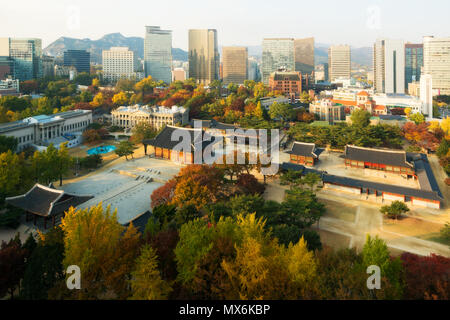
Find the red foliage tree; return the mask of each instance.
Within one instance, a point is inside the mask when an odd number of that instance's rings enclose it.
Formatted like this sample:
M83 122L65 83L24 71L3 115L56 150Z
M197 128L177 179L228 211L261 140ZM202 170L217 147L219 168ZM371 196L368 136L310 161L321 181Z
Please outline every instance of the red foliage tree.
M171 201L174 195L174 193L177 182L175 179L170 179L167 183L160 187L154 190L151 196L151 207L154 208L157 206L165 204Z
M8 243L2 242L0 249L0 297L4 297L9 291L11 298L13 298L15 289L19 284L24 274L25 270L25 260L28 253L26 249L23 249L21 243L19 239L13 239Z
M232 110L237 111L244 112L245 107L245 103L243 99L239 98L238 98L234 100L229 107L228 110Z
M176 279L177 275L177 269L176 265L174 249L175 249L179 240L179 236L178 231L174 230L168 230L166 231L162 231L155 235L149 242L150 246L154 248L158 257L159 263L159 267L163 279L171 281Z
M261 194L264 192L265 188L264 184L260 183L255 177L254 175L250 174L240 174L237 181L237 185L240 190L244 193L249 194Z
M412 122L409 122L404 125L403 130L404 137L409 140L421 147L427 149L431 151L436 151L439 146L440 142L436 135L429 131L430 124L425 122L418 125Z
M450 259L445 257L433 254L427 257L424 257L409 253L404 253L401 258L405 271L405 284L406 286L404 296L407 299L412 299L416 300L421 299L442 299L446 300L450 298L450 289L449 285L450 275Z

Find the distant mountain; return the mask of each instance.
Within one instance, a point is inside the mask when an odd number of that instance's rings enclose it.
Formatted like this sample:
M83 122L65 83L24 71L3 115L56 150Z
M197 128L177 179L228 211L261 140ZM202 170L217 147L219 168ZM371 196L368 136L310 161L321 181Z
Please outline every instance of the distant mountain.
M112 47L128 47L137 53L138 58L143 59L144 53L144 39L140 37L126 37L119 33L114 33L103 36L100 40L80 39L62 37L57 40L44 49L44 54L58 57L63 55L64 51L73 49L88 50L91 54L91 61L100 64L102 63L102 51L110 49ZM188 53L182 49L174 48L172 49L173 59L175 60L188 61Z
M144 39L140 37L126 37L119 33L113 33L103 36L100 40L80 39L62 37L57 40L44 49L44 54L55 56L62 56L65 50L76 49L87 50L91 52L91 60L96 63L102 64L102 51L107 50L115 46L123 46L128 47L136 52L139 58L143 59L144 51ZM364 66L371 66L373 56L371 47L356 48L352 47L352 62ZM315 61L316 65L328 62L328 52L329 44L316 43L315 52ZM188 61L188 52L178 48L172 48L173 60ZM257 58L262 58L262 47L257 45L255 46L248 46L248 54ZM222 45L218 48L221 52Z

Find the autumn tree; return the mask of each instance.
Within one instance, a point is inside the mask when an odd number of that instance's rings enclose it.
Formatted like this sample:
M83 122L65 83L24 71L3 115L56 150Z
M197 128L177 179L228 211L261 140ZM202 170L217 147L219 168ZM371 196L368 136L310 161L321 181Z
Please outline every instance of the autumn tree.
M238 177L236 185L242 193L249 194L260 194L264 193L265 188L264 184L260 183L253 175L249 174L240 174Z
M450 298L449 294L450 290L449 283L450 277L449 273L450 267L450 259L445 257L433 254L429 256L420 256L409 253L403 253L401 259L405 272L405 294L403 298L417 300L427 299L438 300L447 300Z
M62 180L64 175L68 173L69 169L72 167L73 163L73 158L69 155L67 147L67 142L62 144L61 144L59 148L57 158L55 162L55 168L56 172L59 176L60 186L62 186Z
M171 179L162 186L154 190L151 196L151 207L154 208L158 206L163 205L172 201L174 195L175 189L177 182L175 179Z
M191 165L181 169L177 177L175 178L177 182L175 188L173 198L171 203L175 204L179 207L191 204L200 209L208 203L215 202L222 196L224 176L223 171L215 167L206 165Z
M73 264L79 266L81 271L81 289L74 293L76 298L83 299L98 299L104 297L123 297L126 287L124 283L131 271L130 261L134 260L138 253L138 233L131 223L126 232L117 220L117 211L112 212L109 206L104 210L101 202L97 206L81 210L70 208L60 224L65 235L64 239L65 255L63 262L64 269Z
M25 270L25 265L27 253L26 249L22 248L22 244L18 233L15 238L11 239L7 244L4 240L0 246L0 297L4 297L8 292L12 300L17 287L19 286Z
M158 300L167 299L171 289L169 285L162 279L158 267L157 256L154 249L150 246L147 245L142 248L141 254L137 259L135 268L132 274L132 280L130 280L131 284L132 295L130 299L135 300Z
M112 101L115 105L120 106L126 105L128 102L128 96L125 92L121 91L120 92L114 95L112 99Z

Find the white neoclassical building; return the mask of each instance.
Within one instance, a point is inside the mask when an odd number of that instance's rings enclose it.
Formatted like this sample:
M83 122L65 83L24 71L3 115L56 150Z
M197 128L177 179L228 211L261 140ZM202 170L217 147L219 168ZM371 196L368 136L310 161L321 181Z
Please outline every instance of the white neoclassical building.
M179 124L184 125L189 122L189 112L185 107L173 106L171 108L160 106L144 106L136 105L134 106L122 106L116 109L111 112L112 118L112 125L127 128L132 128L137 124L141 122L149 123L151 126L159 130L161 128L165 125L174 125Z
M48 146L51 142L56 148L63 143L68 142L68 147L73 147L79 145L82 141L82 133L92 122L92 111L88 110L75 110L71 111L63 112L50 115L40 115L31 117L18 121L0 124L0 135L10 136L15 137L18 141L17 151L21 151L27 147L33 146L39 148Z

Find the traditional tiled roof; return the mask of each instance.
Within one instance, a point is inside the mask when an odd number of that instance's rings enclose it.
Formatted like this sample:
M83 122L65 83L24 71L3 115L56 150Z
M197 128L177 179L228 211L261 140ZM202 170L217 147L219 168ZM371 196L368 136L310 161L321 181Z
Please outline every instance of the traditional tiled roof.
M425 154L415 153L407 153L407 159L411 162L413 162L416 170L416 174L418 177L420 188L423 190L435 192L441 197L443 197L440 189L430 165L428 158Z
M131 224L129 223L133 223L133 226L137 228L139 232L143 234L145 231L146 226L150 217L151 217L151 213L150 211L146 211L146 212L136 217L132 220L124 225L126 227L127 227Z
M412 168L414 168L413 164L407 161L405 151L390 150L367 148L347 145L345 149L344 157L345 159L359 161L364 162L368 162L393 166Z
M183 140L183 134L190 135L190 145L191 147L190 152L193 152L195 150L195 146L202 142L203 150L210 144L215 141L201 141L206 140L210 137L205 131L198 129L186 128L170 126L166 126L154 139L146 140L143 141L144 144L149 145L156 147L161 148L172 150Z
M382 192L405 196L436 201L443 201L442 196L436 192L423 189L416 189L399 186L385 184L373 182L365 180L359 180L351 178L325 174L322 177L323 182L328 183L335 184L343 186L375 190Z
M294 142L293 146L291 151L287 152L289 154L300 156L311 157L318 159L318 155L314 152L316 151L316 147L314 143L313 143Z
M10 197L5 199L6 202L11 205L22 209L31 213L46 217L62 213L71 207L75 207L93 198L93 196L80 196L66 193L62 190L58 190L37 184L25 194L14 197Z

